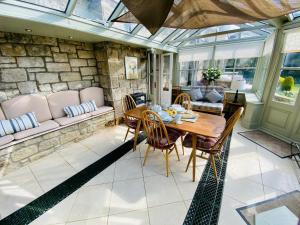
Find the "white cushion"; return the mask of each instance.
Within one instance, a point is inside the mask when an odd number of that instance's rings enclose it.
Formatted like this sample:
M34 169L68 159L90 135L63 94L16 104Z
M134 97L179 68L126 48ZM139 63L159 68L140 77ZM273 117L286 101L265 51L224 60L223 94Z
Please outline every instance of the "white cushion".
M14 140L14 136L12 135L5 135L7 136L0 137L0 146L7 144Z
M69 118L68 117L64 117L55 119L55 120L58 124L62 126L66 125L70 125L71 124L76 123L91 116L91 114L89 113L85 113L87 114L84 114L77 116Z
M40 123L40 126L35 128L30 129L16 133L13 135L15 139L15 140L19 140L33 135L37 134L54 129L60 126L53 120L49 120L42 123Z
M103 89L98 87L90 87L85 89L84 89L80 91L80 98L81 102L86 102L91 100L95 100L97 107L104 106L104 98Z
M47 98L50 110L52 115L54 119L63 117L66 115L64 111L64 107L72 105L78 105L80 104L79 93L78 91L60 91L62 92L53 93L47 96Z
M52 118L46 97L41 95L34 94L32 95L26 95L18 96L12 99L5 101L1 103L3 111L7 119L11 119L25 114L29 112L34 112L37 118L38 122L43 122L49 120L53 119Z
M1 108L0 109L0 120L5 120L6 119L4 114Z

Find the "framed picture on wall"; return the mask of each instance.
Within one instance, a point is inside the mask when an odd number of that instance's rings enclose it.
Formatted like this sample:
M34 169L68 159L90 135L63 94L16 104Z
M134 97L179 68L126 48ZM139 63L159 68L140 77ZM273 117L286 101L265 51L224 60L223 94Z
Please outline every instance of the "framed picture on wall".
M126 79L136 79L140 78L138 76L138 61L137 57L132 57L126 56L125 59L125 73Z

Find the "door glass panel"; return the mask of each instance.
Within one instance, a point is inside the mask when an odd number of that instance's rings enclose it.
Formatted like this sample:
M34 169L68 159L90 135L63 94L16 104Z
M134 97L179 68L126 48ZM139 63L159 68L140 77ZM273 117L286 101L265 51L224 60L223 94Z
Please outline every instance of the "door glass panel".
M283 65L281 69L279 78L277 84L274 96L273 97L273 101L275 101L291 105L295 105L299 92L300 86L300 53L287 53L284 57Z
M168 55L164 56L162 57L164 57L163 62L163 78L162 82L163 86L163 91L169 91L170 86L169 88L170 72L170 56Z

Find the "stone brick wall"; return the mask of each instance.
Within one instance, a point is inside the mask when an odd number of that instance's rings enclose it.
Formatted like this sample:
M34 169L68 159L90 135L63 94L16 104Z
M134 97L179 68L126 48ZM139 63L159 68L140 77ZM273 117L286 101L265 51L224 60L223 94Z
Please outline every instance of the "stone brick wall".
M92 86L99 86L99 77L92 43L79 42L48 37L0 32L0 102L21 94L40 93L44 95L54 92L71 89L76 90Z
M39 136L0 150L0 177L26 165L36 160L46 156L62 148L69 143L76 142L85 138L92 135L107 126L114 124L114 112L109 112L109 113L84 121L80 123L69 126L56 131L52 131L43 135Z
M95 54L97 62L98 73L100 76L100 86L104 88L105 100L108 104L114 106L116 113L116 117L122 117L121 99L125 94L129 94L137 92L142 92L147 93L146 65L147 59L147 54L146 49L142 48L136 48L123 45L111 42L102 42L94 45ZM125 56L134 56L138 58L139 79L135 80L127 80L125 77Z

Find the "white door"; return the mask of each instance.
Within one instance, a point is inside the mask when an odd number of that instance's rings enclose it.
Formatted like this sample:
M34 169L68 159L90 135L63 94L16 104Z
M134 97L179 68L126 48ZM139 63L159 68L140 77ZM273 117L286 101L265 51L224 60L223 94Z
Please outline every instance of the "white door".
M160 104L164 106L168 106L171 105L172 88L172 84L173 64L173 54L171 53L167 53L169 54L162 54L161 57L161 63L159 81L159 89L160 93L159 94L160 100Z

